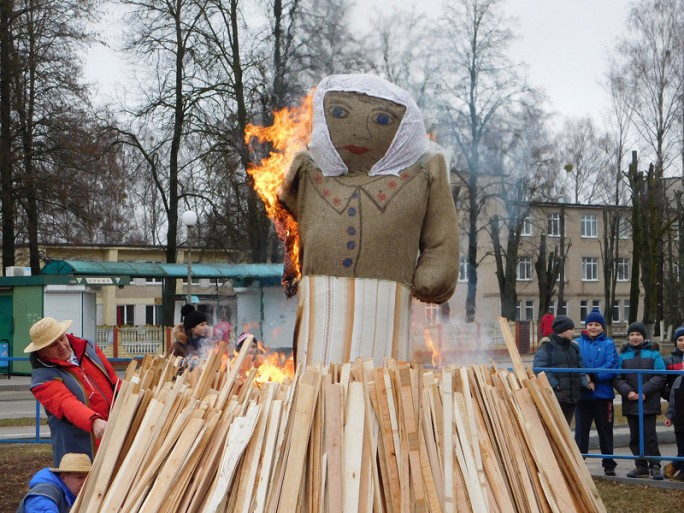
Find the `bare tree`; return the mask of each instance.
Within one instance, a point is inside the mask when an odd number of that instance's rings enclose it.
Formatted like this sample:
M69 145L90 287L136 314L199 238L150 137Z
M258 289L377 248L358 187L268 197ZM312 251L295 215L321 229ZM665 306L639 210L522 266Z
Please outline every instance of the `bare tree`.
M578 119L567 119L559 137L559 147L565 163L564 168L566 172L564 190L569 186L571 190L570 198L575 204L582 203L592 203L605 198L608 187L613 185L606 180L605 168L607 164L606 154L599 145L600 140L593 123L589 117Z
M487 142L492 131L496 129L497 121L518 98L525 88L517 75L517 70L505 53L513 37L508 22L500 13L498 0L461 0L447 5L442 30L446 43L442 57L444 65L443 89L441 97L447 136L453 140L459 153L458 175L463 184L463 189L468 203L467 228L467 274L468 280L465 311L466 322L475 321L476 306L478 254L478 233L481 228L478 222L483 206L484 193L480 183L482 176L488 172L485 166Z
M187 135L193 125L193 116L204 89L197 72L201 67L196 58L196 48L200 43L198 34L199 26L211 12L211 1L179 0L160 2L149 0L121 0L130 8L126 16L128 30L126 50L144 66L143 75L145 81L141 85L141 99L137 109L128 111L130 118L129 126L121 132L121 141L139 152L147 166L147 172L151 174L165 213L166 237L166 262L173 263L177 260L179 207L182 197L180 180L184 169L193 165L196 157L192 149L185 146ZM163 282L163 317L165 325L173 324L176 278L165 278Z
M638 202L640 227L643 232L641 265L642 269L641 279L645 289L643 321L651 327L664 317L663 282L664 245L658 243L673 219L667 219L662 202L658 198L665 197L664 173L681 154L681 142L675 129L679 121L684 83L681 54L682 42L682 14L684 7L682 0L644 0L634 6L630 12L628 37L617 47L623 63L630 94L626 96L635 131L646 148L641 155L653 163L643 175L643 184L634 178L634 174L630 169L631 185L641 188L632 191L633 202Z
M89 28L98 13L100 0L66 0L59 2L44 0L17 0L2 5L9 8L9 25L3 27L7 41L3 51L10 64L3 70L3 95L10 94L11 124L10 156L12 185L6 190L19 209L10 212L7 222L13 225L14 235L8 227L5 236L14 239L19 233L28 244L30 265L36 274L40 268L39 241L54 235L48 226L51 215L62 215L69 225L82 227L98 225L97 212L90 211L77 195L69 196L70 186L82 183L88 193L93 192L99 185L86 179L90 169L86 164L94 155L82 146L74 152L76 145L84 144L94 149L87 137L81 137L80 130L86 127L94 117L89 101L87 88L80 82L81 68L78 51L94 39ZM74 179L77 169L86 171ZM7 145L9 140L5 136L2 143ZM6 119L2 127L6 131ZM6 250L14 252L10 245Z

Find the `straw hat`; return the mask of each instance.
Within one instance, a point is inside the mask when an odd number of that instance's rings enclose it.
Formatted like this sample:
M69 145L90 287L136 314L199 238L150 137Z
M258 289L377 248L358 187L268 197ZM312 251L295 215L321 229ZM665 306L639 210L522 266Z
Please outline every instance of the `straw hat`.
M73 321L69 320L59 322L52 317L45 317L32 325L29 332L32 342L25 348L24 352L27 353L35 352L48 346L64 334L71 325Z
M91 469L91 463L90 458L87 454L79 453L65 453L61 460L58 468L50 468L49 470L56 473L88 473Z

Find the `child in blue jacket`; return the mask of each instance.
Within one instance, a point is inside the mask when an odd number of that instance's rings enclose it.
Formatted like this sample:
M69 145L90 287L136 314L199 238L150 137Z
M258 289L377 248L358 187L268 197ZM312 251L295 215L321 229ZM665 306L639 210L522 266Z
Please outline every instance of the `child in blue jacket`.
M20 503L16 513L65 513L69 512L91 469L90 457L86 454L80 453L66 453L61 460L58 468L43 468L32 477L29 483L29 490Z
M581 453L586 454L589 450L589 441L592 422L596 426L600 448L602 454L613 454L614 449L613 440L614 411L613 402L615 395L612 383L616 373L596 371L588 371L589 383L589 388L584 389L576 410L575 438ZM614 341L605 334L605 320L603 316L598 310L594 310L585 318L585 329L576 341L579 345L581 357L585 367L589 369L614 369L618 367L619 360ZM603 458L602 464L606 476L615 476L616 461L612 458Z

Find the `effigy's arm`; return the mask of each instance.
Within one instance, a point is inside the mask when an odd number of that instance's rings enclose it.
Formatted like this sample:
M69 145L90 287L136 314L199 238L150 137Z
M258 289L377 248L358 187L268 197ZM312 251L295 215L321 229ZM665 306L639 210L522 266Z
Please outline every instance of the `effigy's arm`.
M448 300L454 292L459 270L459 236L457 214L451 192L451 187L444 157L440 154L434 154L423 164L430 177L430 190L426 215L421 233L420 252L413 282L413 295L421 301L435 303L442 303Z

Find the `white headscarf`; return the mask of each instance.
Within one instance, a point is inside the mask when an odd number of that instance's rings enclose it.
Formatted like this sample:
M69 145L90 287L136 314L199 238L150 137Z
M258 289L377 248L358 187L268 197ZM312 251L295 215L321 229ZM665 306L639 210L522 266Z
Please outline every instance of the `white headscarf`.
M424 154L428 147L428 140L420 111L409 93L384 79L372 74L346 74L342 75L331 75L323 79L316 88L313 100L313 110L312 133L308 148L313 160L325 176L339 176L349 171L332 143L325 118L324 103L325 94L329 91L356 92L388 100L407 107L398 130L387 152L370 170L369 175L397 175L404 169L412 165Z

